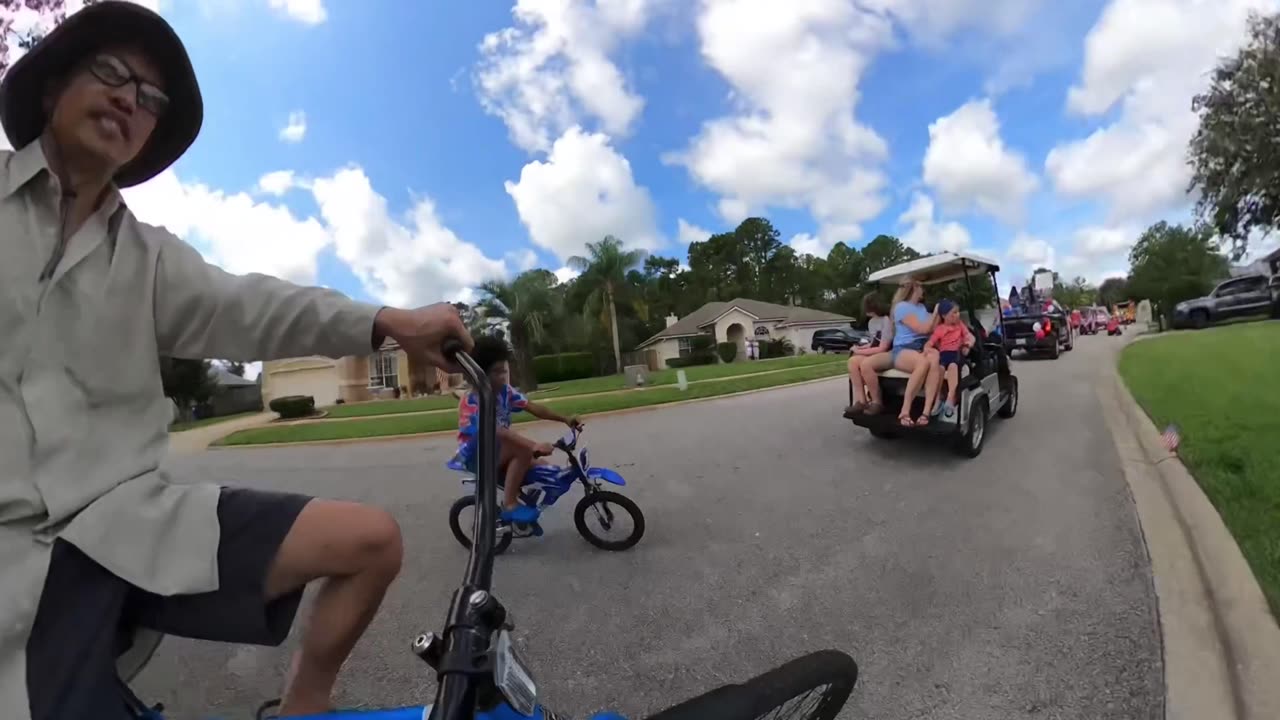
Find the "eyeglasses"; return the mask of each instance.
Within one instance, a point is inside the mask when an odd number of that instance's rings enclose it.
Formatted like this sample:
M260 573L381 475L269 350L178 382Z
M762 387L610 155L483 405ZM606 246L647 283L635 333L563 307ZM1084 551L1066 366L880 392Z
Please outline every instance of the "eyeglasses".
M133 81L137 88L135 101L137 106L158 117L166 110L169 103L169 97L157 86L144 80L134 73L125 62L111 55L103 54L94 57L88 65L89 71L101 82L112 87L121 87Z

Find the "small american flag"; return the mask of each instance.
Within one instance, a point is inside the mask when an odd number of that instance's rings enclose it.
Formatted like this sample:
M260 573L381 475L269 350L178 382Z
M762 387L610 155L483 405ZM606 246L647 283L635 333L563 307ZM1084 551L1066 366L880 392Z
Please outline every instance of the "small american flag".
M1169 424L1164 430L1161 436L1162 443L1169 452L1176 452L1180 441L1180 435L1178 427L1174 424Z

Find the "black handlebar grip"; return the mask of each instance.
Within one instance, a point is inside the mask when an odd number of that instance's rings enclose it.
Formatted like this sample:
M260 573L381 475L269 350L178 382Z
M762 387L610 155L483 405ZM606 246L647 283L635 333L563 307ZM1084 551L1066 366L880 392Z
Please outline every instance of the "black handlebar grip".
M450 360L455 360L458 354L464 351L464 346L461 340L451 337L443 341L441 349L443 355Z

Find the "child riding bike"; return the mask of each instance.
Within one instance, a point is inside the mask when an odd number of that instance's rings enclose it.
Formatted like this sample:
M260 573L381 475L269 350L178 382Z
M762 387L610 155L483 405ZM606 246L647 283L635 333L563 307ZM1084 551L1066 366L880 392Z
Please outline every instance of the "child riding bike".
M518 504L520 489L529 469L537 459L551 454L554 450L550 444L532 440L511 429L512 413L525 411L538 418L563 423L571 428L580 428L581 424L576 416L564 417L549 408L530 401L509 383L511 350L505 340L494 336L478 336L471 356L487 374L496 396L497 404L497 427L499 475L505 479L502 520L522 524L536 522L539 516L537 508ZM472 473L476 473L479 401L474 389L464 397L459 406L458 461Z

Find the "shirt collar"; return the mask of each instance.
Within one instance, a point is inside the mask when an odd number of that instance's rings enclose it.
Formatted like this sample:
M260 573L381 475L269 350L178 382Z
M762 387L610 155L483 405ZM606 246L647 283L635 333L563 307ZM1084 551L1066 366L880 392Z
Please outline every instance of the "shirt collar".
M41 140L38 138L10 155L7 165L7 177L3 189L3 197L8 198L43 173L52 174ZM123 203L122 197L114 182L108 189L100 210L109 216Z

